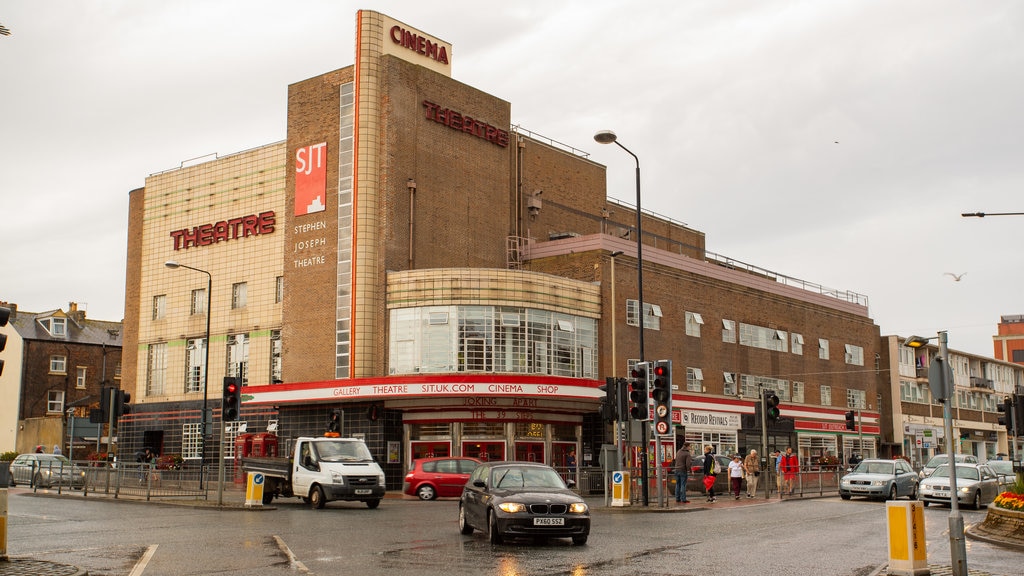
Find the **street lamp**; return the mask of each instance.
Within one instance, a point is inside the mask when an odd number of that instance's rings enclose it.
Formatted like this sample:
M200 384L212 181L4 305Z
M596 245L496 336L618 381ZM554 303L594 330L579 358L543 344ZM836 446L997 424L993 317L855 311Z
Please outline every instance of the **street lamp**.
M946 331L939 331L937 337L939 344L939 352L937 357L933 359L929 367L929 383L933 398L943 404L944 433L946 438L946 447L948 458L948 469L950 485L950 513L948 521L952 571L954 576L968 576L963 518L959 510L956 465L953 434L951 405L953 396L953 382L948 350L948 336ZM913 348L921 348L934 338L912 336L905 341L904 345Z
M637 282L639 329L638 335L639 357L639 362L644 362L645 358L644 341L644 312L643 287L642 225L640 165L638 157L630 150L617 141L617 135L612 130L601 130L594 135L595 141L602 144L614 143L633 157L636 164L635 172L636 176L636 224L637 234L636 239L637 249ZM649 506L648 467L648 444L647 425L641 426L642 436L641 466L642 502L644 506ZM659 461L658 471L660 476L662 468Z
M210 328L212 293L212 276L210 272L189 266L171 260L165 262L165 266L171 269L183 268L203 273L208 276L208 285L206 297L206 329L204 346L205 350L205 355L202 386L203 390L203 398L201 422L201 463L199 485L201 491L204 485L206 458L206 448L208 404L208 380L210 345ZM223 468L223 457L219 465ZM221 474L221 482L223 482L223 474Z

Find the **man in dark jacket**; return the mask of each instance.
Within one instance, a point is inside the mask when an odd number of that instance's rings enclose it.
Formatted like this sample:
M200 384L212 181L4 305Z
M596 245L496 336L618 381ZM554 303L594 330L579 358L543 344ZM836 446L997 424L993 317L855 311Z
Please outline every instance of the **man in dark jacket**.
M711 446L705 446L703 468L703 472L705 479L705 485L707 488L707 502L716 502L714 491L714 483L717 472L717 463ZM710 477L710 483L708 480Z
M686 485L689 472L692 466L692 457L689 443L684 443L680 449L676 452L674 465L676 480L676 488L675 497L677 503L689 503L686 494Z

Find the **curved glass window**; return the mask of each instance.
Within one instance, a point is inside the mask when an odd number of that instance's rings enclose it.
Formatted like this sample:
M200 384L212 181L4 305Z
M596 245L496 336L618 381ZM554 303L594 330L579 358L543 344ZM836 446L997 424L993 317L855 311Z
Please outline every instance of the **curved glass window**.
M543 310L496 306L433 306L429 307L395 309L390 312L390 341L389 358L390 374L474 372L491 372L593 378L597 375L597 323L595 319Z

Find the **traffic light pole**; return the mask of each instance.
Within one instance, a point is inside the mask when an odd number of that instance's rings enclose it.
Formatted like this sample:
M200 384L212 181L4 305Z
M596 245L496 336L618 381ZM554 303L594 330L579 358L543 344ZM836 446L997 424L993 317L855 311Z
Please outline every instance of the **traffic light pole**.
M950 495L950 505L951 509L948 521L951 560L953 576L967 576L968 572L967 566L964 527L964 521L959 509L959 502L957 483L955 441L953 434L951 405L954 394L953 383L948 379L951 374L948 349L948 334L943 330L939 335L939 354L943 361L940 367L944 393L943 406L944 432L949 463Z

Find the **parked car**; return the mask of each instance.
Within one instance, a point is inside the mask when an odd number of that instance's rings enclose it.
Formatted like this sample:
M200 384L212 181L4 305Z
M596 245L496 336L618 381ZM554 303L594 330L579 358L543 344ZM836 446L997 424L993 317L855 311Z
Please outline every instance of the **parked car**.
M10 486L22 485L49 488L55 485L68 486L74 488L83 488L86 482L84 470L75 465L62 454L31 453L18 455L10 464Z
M418 459L413 461L412 469L404 476L403 491L406 495L416 496L421 500L432 500L438 497L457 497L461 496L463 488L472 473L482 462L478 459L466 457L438 457Z
M554 468L543 464L526 462L483 463L474 470L464 488L459 504L458 520L460 532L464 535L472 534L475 529L487 533L491 544L501 544L505 538L530 537L545 538L550 537L571 538L574 545L584 545L588 539L591 522L588 506L581 497L570 489L574 483L570 481L568 488Z
M929 476L940 466L949 462L947 454L939 454L932 457L925 465L920 472L920 477L925 478ZM965 463L977 464L978 460L975 456L967 454L956 454L956 464Z
M1013 469L1013 462L1008 460L989 460L986 464L995 472L998 477L1001 488L1005 490L1009 486L1013 484L1017 478L1017 474Z
M889 460L883 459L864 459L852 471L841 478L839 490L840 496L843 500L848 500L853 496L865 496L871 498L881 498L889 500L893 500L901 496L906 496L913 500L917 498L919 479L909 463L902 459Z
M980 464L956 463L956 472L958 501L966 503L974 508L978 509L994 500L1001 490L997 474L988 465ZM951 503L950 490L949 465L941 465L929 477L921 481L919 499L925 507L932 502Z
M688 492L705 493L706 491L703 482L703 471L705 455L701 454L692 458L693 463L686 483ZM719 472L716 477L714 487L716 495L724 495L729 492L730 483L728 470L730 459L724 455L715 454ZM669 493L674 494L674 475L670 473ZM745 480L744 478L742 490L745 490Z

